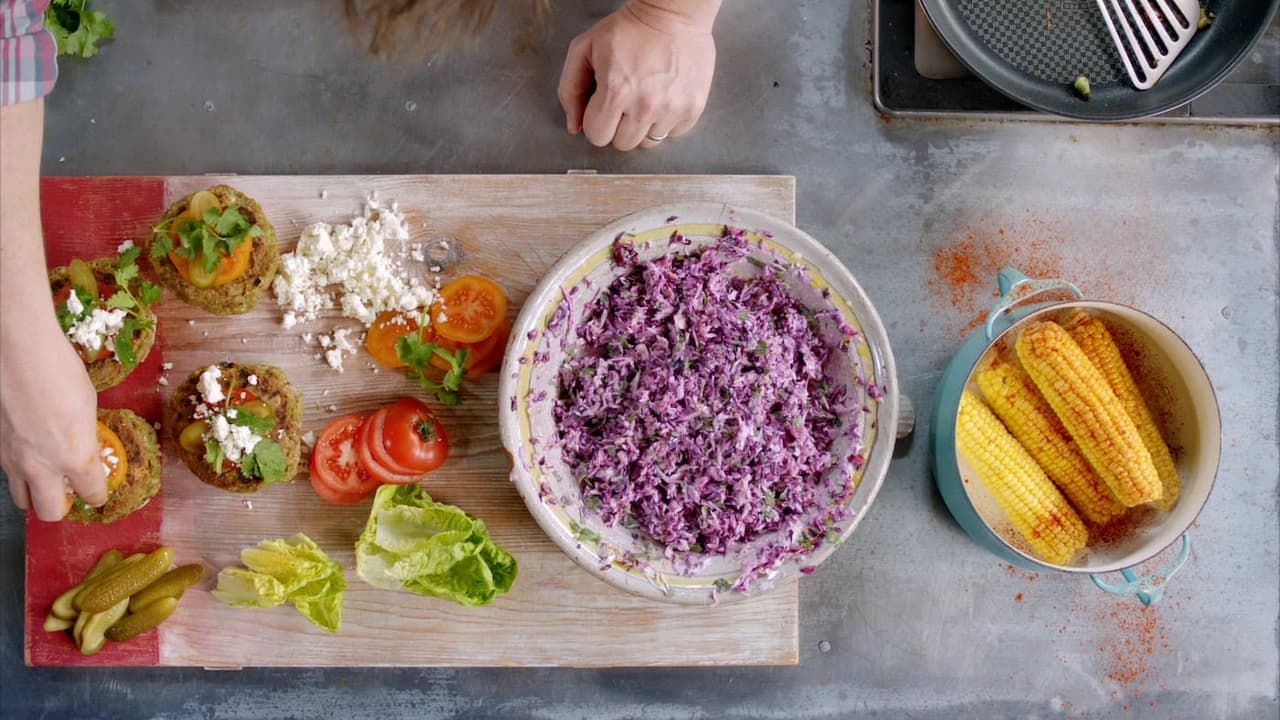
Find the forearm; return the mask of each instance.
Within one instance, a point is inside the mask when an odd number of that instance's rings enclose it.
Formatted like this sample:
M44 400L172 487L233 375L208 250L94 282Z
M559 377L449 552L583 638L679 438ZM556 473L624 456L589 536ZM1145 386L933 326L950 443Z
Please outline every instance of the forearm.
M0 107L0 336L4 341L0 352L20 346L11 340L32 325L50 327L54 321L52 302L40 302L48 293L39 204L39 173L43 126L43 100L37 100Z
M626 7L643 23L663 32L690 33L704 34L710 33L723 0L629 0Z

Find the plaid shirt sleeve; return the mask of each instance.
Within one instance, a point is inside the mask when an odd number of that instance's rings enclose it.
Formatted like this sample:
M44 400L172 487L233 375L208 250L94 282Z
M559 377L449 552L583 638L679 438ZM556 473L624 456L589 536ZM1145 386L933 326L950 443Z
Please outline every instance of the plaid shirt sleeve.
M44 13L50 0L0 0L0 105L9 105L42 98L53 89L57 77L56 44L51 34L44 29Z

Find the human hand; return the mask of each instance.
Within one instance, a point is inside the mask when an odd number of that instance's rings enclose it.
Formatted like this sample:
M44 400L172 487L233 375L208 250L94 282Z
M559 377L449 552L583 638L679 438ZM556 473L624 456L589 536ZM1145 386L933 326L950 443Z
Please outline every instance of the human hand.
M24 337L12 337L13 323L4 323L4 336L0 344L0 462L4 465L14 503L24 510L33 505L40 520L55 521L65 516L70 506L67 484L87 503L98 507L108 500L105 476L98 452L95 390L78 355L50 313L22 327Z
M680 136L694 127L703 112L713 79L716 51L711 31L721 0L631 0L570 43L558 91L570 134L582 131L593 145L602 147L611 143L619 150L628 151L638 146L653 147L669 136Z

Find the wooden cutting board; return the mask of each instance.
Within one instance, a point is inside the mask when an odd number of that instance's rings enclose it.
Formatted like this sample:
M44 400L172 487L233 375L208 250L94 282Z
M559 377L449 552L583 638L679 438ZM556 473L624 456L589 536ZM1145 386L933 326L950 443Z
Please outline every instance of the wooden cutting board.
M620 592L578 568L547 539L508 480L510 461L499 443L495 373L466 386L462 406L440 410L452 442L450 460L426 485L436 500L459 505L487 523L496 541L513 552L521 566L514 590L484 608L465 608L443 600L372 588L356 576L353 546L367 519L370 500L348 507L330 505L314 495L304 471L293 482L245 497L203 485L178 461L170 441L164 440L163 492L139 512L109 526L27 521L26 658L29 665L290 666L610 666L795 664L798 660L798 587L794 580L742 603L705 608L658 604ZM771 176L356 176L45 178L41 188L49 264L111 254L122 240L143 238L170 202L191 192L225 181L260 201L285 251L292 250L304 226L317 221L346 223L369 194L398 203L412 227L414 244L448 237L450 251L441 276L477 273L493 277L509 292L512 319L539 278L566 249L602 225L640 208L672 202L724 202L794 220L794 178ZM169 297L156 307L160 327L158 347L127 383L100 396L101 407L131 407L154 421L169 390L194 370L222 359L282 367L306 399L305 430L318 432L335 415L369 411L400 396L419 393L412 382L390 369L375 373L363 348L337 373L314 356L319 349L301 336L356 324L336 316L284 331L275 301L268 295L250 314L216 317ZM78 580L105 549L149 550L161 544L174 548L178 563L204 563L207 579L185 595L177 614L156 630L87 658L79 655L66 633L44 633L40 627L54 597ZM237 564L240 548L299 532L309 535L346 569L348 586L341 632L332 635L314 626L288 605L266 610L230 608L208 594L218 569ZM426 276L427 266L407 262Z

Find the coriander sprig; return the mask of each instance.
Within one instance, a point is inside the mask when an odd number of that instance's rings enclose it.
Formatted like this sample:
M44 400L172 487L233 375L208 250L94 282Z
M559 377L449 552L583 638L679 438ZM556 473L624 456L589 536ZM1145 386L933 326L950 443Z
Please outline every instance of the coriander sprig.
M429 310L424 312L417 331L399 339L396 346L397 357L409 367L408 376L418 381L421 387L443 404L452 406L461 403L461 398L458 392L466 371L465 364L470 353L469 349L463 348L451 351L425 339L424 329L430 325ZM432 367L432 359L437 355L449 364L449 370L445 371L441 380L436 381L427 376L427 368Z
M241 211L241 206L232 204L224 209L207 208L201 218L167 219L153 228L155 235L151 251L152 258L160 259L173 252L190 261L200 260L204 273L215 273L223 257L230 257L246 240L264 235L262 228L256 223L251 224ZM170 232L178 234L178 242L176 246Z

